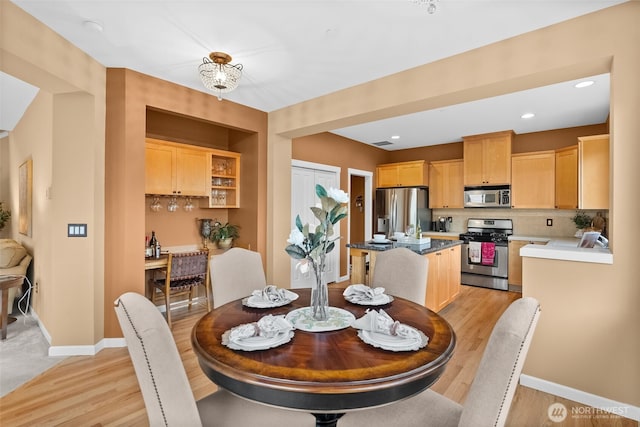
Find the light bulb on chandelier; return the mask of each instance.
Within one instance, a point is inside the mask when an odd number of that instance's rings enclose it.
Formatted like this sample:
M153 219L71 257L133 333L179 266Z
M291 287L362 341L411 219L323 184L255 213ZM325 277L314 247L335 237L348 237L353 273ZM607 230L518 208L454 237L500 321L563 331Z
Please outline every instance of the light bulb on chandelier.
M433 14L436 12L437 8L437 4L436 3L440 1L438 0L409 0L412 2L422 6L426 6L428 14Z
M243 66L240 64L230 64L232 57L224 52L211 52L208 58L203 58L203 62L198 68L201 79L205 87L217 94L218 99L222 101L222 94L230 92L236 88L241 77Z

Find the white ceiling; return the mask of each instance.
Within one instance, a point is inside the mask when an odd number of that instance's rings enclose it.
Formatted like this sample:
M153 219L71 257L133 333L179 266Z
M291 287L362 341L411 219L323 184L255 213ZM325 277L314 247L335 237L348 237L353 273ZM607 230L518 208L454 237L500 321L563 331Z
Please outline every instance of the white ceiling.
M161 0L116 1L108 0L12 0L19 6L107 67L124 67L201 91L207 92L200 81L197 67L211 51L225 51L245 67L238 89L225 95L225 99L269 112L306 100L456 54L623 2L618 0L440 0L436 14L429 15L425 8L407 0L235 0L229 1ZM335 133L366 143L389 140L393 134L402 136L388 150L458 141L461 136L508 129L521 133L605 122L608 113L609 99L608 75L597 77L596 84L580 91L559 85L337 130ZM525 122L519 116L526 111L535 111L536 117Z

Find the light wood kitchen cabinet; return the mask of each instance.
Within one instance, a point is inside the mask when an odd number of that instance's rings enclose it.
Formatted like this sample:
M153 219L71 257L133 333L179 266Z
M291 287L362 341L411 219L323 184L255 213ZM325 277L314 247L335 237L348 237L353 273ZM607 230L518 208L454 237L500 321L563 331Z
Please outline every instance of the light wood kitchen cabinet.
M147 138L145 148L145 193L157 195L191 196L198 197L208 196L208 187L210 178L209 171L210 160L208 152L205 148L169 142Z
M461 244L424 255L429 260L425 306L434 311L439 311L453 301L460 294L461 254ZM351 259L351 283L363 283L369 286L372 281L378 251L350 247L349 252ZM369 256L369 264L368 275L366 269L366 256Z
M581 137L578 138L578 166L579 170L578 179L579 209L609 209L609 182L610 178L609 157L609 134Z
M425 306L433 311L438 312L452 302L457 297L460 292L461 256L461 246L459 245L454 247L431 253L426 255L429 261L427 285L427 290L425 302Z
M416 161L393 163L378 165L376 169L376 179L378 189L379 188L414 186L428 186L428 171L426 161L422 160Z
M578 146L574 145L566 148L556 150L555 155L556 160L555 169L555 207L558 209L578 209Z
M463 169L463 160L434 161L429 164L429 208L463 208L464 196Z
M540 244L544 245L548 242L544 241L517 240L509 240L508 271L508 284L513 285L522 286L522 258L520 255L520 249L524 246L530 244Z
M556 156L554 151L539 151L541 152L514 154L512 157L512 171L511 194L512 208L522 208L553 209L555 206L555 160Z
M208 205L205 207L214 208L240 208L240 178L241 154L233 152L211 149L209 152L211 168L209 176L210 182Z
M512 149L513 131L504 131L487 134L469 136L463 137L464 163L464 186L496 185L511 184L511 155Z

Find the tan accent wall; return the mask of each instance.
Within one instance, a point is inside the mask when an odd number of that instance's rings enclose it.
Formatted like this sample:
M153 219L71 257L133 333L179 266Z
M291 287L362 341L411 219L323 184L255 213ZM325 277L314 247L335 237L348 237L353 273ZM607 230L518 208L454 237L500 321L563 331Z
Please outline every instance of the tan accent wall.
M564 361L581 359L580 369L562 365L547 370L539 359L527 364L526 373L536 370L540 378L572 386L578 383L583 391L635 405L640 405L640 364L640 311L637 306L640 296L636 250L637 240L634 232L640 203L637 193L640 172L636 160L640 158L640 122L636 119L640 106L640 55L637 22L640 16L640 2L625 3L406 71L269 113L269 134L268 191L283 199L289 199L290 183L291 139L374 120L440 107L607 72L611 72L611 113L610 118L612 181L610 220L610 237L614 254L614 266L591 265L592 274L583 276L588 285L579 292L588 294L596 289L601 296L609 293L608 283L615 282L617 294L610 301L598 300L602 313L597 319L591 319L573 332L582 338L594 328L612 333L624 331L625 345L617 348L594 347L587 354L568 347L547 346L534 340L533 354L565 353ZM289 259L279 248L288 235L290 203L268 203L268 272L276 283L287 283ZM601 366L600 362L610 351L620 351L614 360L620 363ZM565 368L572 373L570 377L559 377L554 373ZM593 369L605 369L606 375L592 375ZM541 282L542 277L533 275L526 280ZM566 310L570 313L573 307L567 305ZM607 281L598 280L606 275Z
M292 159L313 162L341 168L340 181L342 191L348 191L349 180L348 169L352 168L367 171L374 173L377 164L386 162L388 152L384 150L374 147L330 133L326 132L295 139L292 145ZM347 256L346 239L348 228L348 222L343 220L340 224L340 234L344 237L340 245L340 276L347 276L348 263ZM284 252L286 237L282 242L282 251ZM289 284L289 279L285 282Z
M578 137L592 135L609 134L608 124L604 123L598 125L584 126L523 134L515 134L511 150L513 154L537 151L554 150L577 144Z
M445 160L459 159L463 158L463 147L462 142L444 143L434 146L420 147L402 150L390 151L386 162L399 162L417 160L426 160L427 162Z
M213 96L126 69L107 69L107 103L106 140L107 154L106 195L107 205L105 253L105 309L105 337L117 337L121 335L113 310L108 309L112 301L125 291L144 293L144 232L150 232L145 223L147 209L145 205L144 188L144 145L147 132L146 120L148 109L168 112L192 120L198 120L237 130L242 130L244 137L238 132L229 132L228 148L243 153L241 171L264 171L266 159L266 133L267 117L266 113L225 100L220 102ZM258 174L242 175L241 209L232 209L227 212L228 220L241 225L242 239L238 244L260 251L263 257L266 245L264 236L256 233L264 227L266 215L266 199L257 195L263 185ZM194 130L181 136L180 125L177 129L167 125L164 129L157 126L152 131L157 138L158 133L180 138L187 142L193 138L203 144L209 143L203 135L208 133ZM185 226L193 232L189 218L183 218L179 226ZM210 142L220 138L219 132L213 132ZM163 244L170 245L174 241L170 238ZM211 210L211 216L216 217L216 210ZM183 235L180 241L189 239ZM196 213L192 213L194 223ZM201 242L199 238L193 243Z
M365 240L365 208L364 204L365 196L365 179L361 176L353 176L351 179L351 186L349 194L350 213L349 217L350 229L350 242L360 242ZM362 207L357 207L358 197L362 197Z
M34 295L33 307L50 336L52 346L92 345L103 339L104 250L104 167L105 68L11 2L1 1L0 6L0 70L39 88L39 93L9 137L10 202L12 212L18 212L18 191L17 168L28 158L33 159L33 203L32 236L17 233L17 222L12 225L11 237L23 243L33 255L34 278L39 284L40 291ZM88 238L67 238L67 223L87 223Z
M640 384L637 372L638 358L637 340L639 323L632 324L639 299L630 300L629 284L617 279L618 257L616 253L614 265L607 265L528 258L523 258L523 296L532 296L540 301L542 312L525 365L524 373L624 403L638 404L634 397Z

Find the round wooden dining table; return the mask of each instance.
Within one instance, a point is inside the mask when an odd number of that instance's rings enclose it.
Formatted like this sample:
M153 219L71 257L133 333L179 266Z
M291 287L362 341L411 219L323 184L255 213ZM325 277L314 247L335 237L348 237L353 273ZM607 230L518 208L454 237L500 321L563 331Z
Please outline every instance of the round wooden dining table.
M204 373L217 385L239 396L258 402L290 409L309 411L316 417L316 426L335 426L340 416L351 410L384 405L412 396L428 388L440 377L453 353L456 339L454 331L445 319L421 305L396 297L390 304L374 307L356 305L345 300L340 289L329 289L330 306L345 309L358 318L364 315L367 309L382 309L394 319L418 329L428 337L428 344L421 349L408 351L388 351L365 343L358 336L358 331L352 327L326 332L309 332L298 330L289 342L277 347L258 351L232 350L221 343L224 332L238 325L255 322L267 314L284 315L295 309L308 306L310 299L310 289L292 289L300 298L285 306L267 309L248 308L237 300L217 308L202 317L192 329L192 345Z

